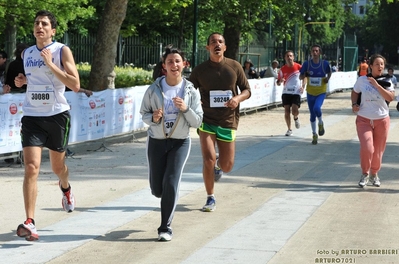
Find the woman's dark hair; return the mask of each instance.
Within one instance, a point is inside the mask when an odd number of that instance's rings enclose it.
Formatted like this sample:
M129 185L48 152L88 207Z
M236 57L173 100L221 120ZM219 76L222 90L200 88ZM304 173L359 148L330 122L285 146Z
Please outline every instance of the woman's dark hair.
M378 58L381 58L384 62L385 66L386 65L386 61L385 57L384 57L380 54L374 54L370 57L369 61L369 65L373 65L374 61Z
M184 52L183 52L179 49L178 48L174 48L172 44L168 44L170 45L166 46L165 51L162 56L162 59L163 63L164 63L166 59L169 54L179 54L182 58L184 62L186 60Z

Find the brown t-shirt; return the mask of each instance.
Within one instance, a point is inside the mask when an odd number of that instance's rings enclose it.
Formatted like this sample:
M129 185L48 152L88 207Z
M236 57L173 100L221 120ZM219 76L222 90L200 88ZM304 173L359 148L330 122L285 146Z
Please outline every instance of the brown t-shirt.
M226 107L210 107L210 91L215 90L232 91L232 96L238 95L240 91L248 90L250 93L250 87L242 67L237 61L225 57L220 63L213 62L210 60L204 62L194 68L189 79L194 85L200 91L203 111L204 111L203 122L209 124L219 126L226 128L237 129L239 121L239 107L233 110Z

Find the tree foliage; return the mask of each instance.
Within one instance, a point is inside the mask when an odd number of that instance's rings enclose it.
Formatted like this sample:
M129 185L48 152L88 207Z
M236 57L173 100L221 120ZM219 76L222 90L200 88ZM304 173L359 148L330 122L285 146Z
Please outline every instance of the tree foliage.
M88 4L88 0L50 0L44 1L22 0L0 0L0 22L0 32L6 32L2 34L0 39L1 43L5 43L5 48L8 53L11 53L15 49L16 37L31 36L32 34L34 18L37 11L42 10L48 10L56 16L58 23L57 32L57 36L61 36L68 28L68 22L78 18L85 18L90 16L94 13L94 9Z
M390 0L373 1L374 4L364 20L357 17L348 12L345 7L354 4L357 0L333 0L329 1L321 0L226 0L222 1L200 0L198 8L198 39L201 44L205 43L206 39L211 32L220 32L225 36L227 48L226 57L237 58L239 45L256 41L277 43L301 38L311 42L325 45L333 43L345 32L352 32L360 36L365 46L370 47L381 45L390 50L397 46L399 34L386 34L382 29L390 27L398 19L399 5L398 1ZM59 21L57 36L61 36L66 30L82 34L101 32L110 32L112 37L104 38L104 34L100 34L97 41L103 42L95 52L94 57L97 64L107 68L105 72L109 73L110 66L116 61L112 58L118 40L117 35L124 37L133 36L140 36L145 43L153 44L157 36L168 36L179 37L179 43L173 43L178 46L184 41L191 41L193 37L194 13L193 0L172 0L168 1L150 0L137 0L133 1L121 0L48 0L44 1L22 0L0 0L0 32L2 32L0 39L10 50L11 39L18 37L31 35L34 14L39 10L46 9L54 13ZM110 12L109 8L123 3L126 7L126 16L121 24L113 25L112 17L108 17L108 21L104 22L104 17ZM104 50L112 57L101 55ZM334 22L334 27L330 26L330 22ZM100 63L100 59L109 61ZM99 69L92 65L97 73Z
M375 53L382 53L392 64L398 62L397 58L398 54L397 52L399 44L399 28L392 25L397 25L399 21L398 12L399 14L399 2L395 1L396 2L386 1L380 1L372 6L367 12L365 19L361 21L361 25L359 28L355 28L361 44L359 52L364 57L367 49L369 51L369 55ZM385 30L389 28L389 31Z

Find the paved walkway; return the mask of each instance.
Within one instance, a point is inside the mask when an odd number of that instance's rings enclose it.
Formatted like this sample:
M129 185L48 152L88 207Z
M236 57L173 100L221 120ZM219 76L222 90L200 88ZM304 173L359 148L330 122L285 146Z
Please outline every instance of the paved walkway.
M51 172L47 154L43 156L43 164L39 178L39 191L35 218L40 238L38 242L28 242L15 236L16 227L24 220L22 192L23 168L16 164L10 165L0 161L0 178L2 183L0 197L1 224L0 229L0 263L231 263L287 264L334 263L382 264L399 262L399 214L398 197L399 187L398 170L399 112L395 109L396 102L391 103L391 129L380 175L381 188L368 186L363 189L356 186L360 177L359 158L359 146L354 123L355 117L351 112L350 92L332 94L326 99L323 109L326 132L317 145L312 145L307 104L302 104L300 117L302 125L291 137L284 136L286 130L282 107L242 116L238 130L236 160L233 171L224 176L216 185L217 210L207 214L200 211L206 199L201 172L201 157L197 134L192 130L193 143L192 152L183 176L181 194L173 223L174 237L170 243L156 242L157 228L160 222L159 200L151 196L148 186L145 147L146 138L142 133L105 141L70 146L76 154L67 160L71 175L71 183L77 199L77 209L69 215L63 211L56 177Z

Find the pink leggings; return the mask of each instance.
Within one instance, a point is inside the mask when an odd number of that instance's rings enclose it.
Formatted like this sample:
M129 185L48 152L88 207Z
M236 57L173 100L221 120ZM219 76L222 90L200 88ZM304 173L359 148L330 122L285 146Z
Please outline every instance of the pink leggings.
M374 175L378 173L381 167L382 160L383 154L385 150L388 133L390 124L390 120L389 116L382 119L375 120L371 120L361 116L357 116L356 122L357 132L360 143L360 163L363 174L370 174Z

